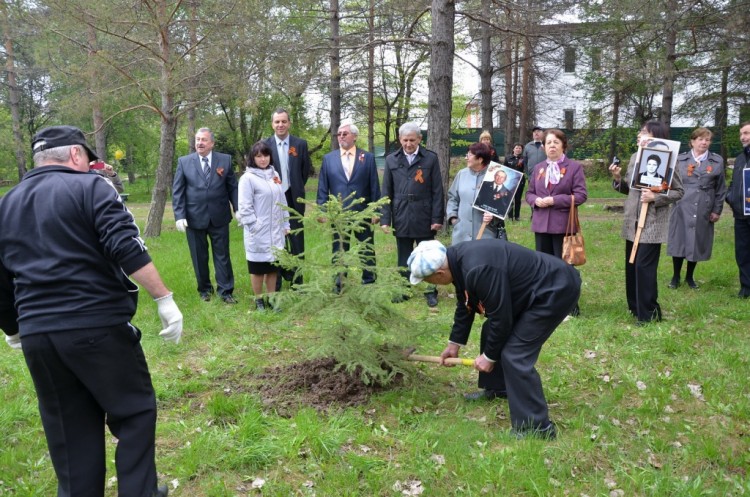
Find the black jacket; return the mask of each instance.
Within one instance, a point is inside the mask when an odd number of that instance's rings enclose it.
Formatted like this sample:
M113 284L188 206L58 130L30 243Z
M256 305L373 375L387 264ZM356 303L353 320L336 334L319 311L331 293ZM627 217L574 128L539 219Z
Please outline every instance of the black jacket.
M726 196L726 201L732 208L734 218L741 219L745 219L750 216L744 215L744 209L743 174L743 169L750 167L750 147L745 147L745 150L736 158L732 176L732 180Z
M430 238L433 234L430 226L434 224L443 224L445 220L445 205L443 185L439 162L436 154L420 146L413 162L410 166L402 149L387 156L384 173L382 189L382 197L390 197L390 203L383 207L380 225L392 225L395 237L410 238Z
M27 173L21 182L0 200L0 326L9 335L20 331L21 335L76 329L111 326L129 322L136 310L138 287L127 277L151 261L132 216L111 184L97 174L80 172L63 166L41 166Z
M570 309L556 304L556 298L563 294L580 292L581 281L576 269L556 257L529 249L501 239L482 239L458 244L447 248L447 257L456 292L457 303L450 341L460 345L467 343L476 312L483 313L489 322L489 332L483 353L491 360L498 360L502 349L511 333L533 338L538 330L514 330L515 323L522 314L532 310L537 315L563 318Z

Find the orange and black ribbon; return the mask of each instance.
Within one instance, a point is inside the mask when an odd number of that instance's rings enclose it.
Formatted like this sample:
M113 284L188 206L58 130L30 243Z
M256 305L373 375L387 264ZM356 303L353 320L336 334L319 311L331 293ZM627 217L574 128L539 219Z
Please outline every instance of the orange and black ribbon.
M423 177L423 173L422 169L418 169L415 176L415 181L419 183L424 183L425 181Z

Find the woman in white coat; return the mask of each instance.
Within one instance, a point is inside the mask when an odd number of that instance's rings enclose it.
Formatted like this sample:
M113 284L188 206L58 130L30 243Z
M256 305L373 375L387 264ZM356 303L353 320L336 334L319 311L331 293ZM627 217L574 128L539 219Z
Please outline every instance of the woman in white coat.
M265 142L259 141L253 145L245 174L239 179L238 196L239 206L237 218L244 230L244 246L257 310L264 310L267 305L264 301L263 284L267 294L275 292L278 269L276 262L275 250L284 250L285 236L290 230L289 213L281 207L287 205L284 191L282 189L280 177L273 167L272 151Z

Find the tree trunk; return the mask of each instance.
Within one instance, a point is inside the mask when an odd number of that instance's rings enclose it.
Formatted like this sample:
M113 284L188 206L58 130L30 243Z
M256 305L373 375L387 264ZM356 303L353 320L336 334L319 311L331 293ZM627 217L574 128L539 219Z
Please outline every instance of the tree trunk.
M531 71L531 45L527 36L524 40L524 50L522 76L522 91L520 115L520 132L521 142L527 142L530 138L530 110L531 100L530 96L531 90L530 85L531 79L530 75Z
M167 198L172 179L172 165L174 160L176 139L177 118L172 114L171 107L172 95L165 91L162 95L163 102L162 107L163 114L161 124L160 149L160 156L159 165L156 172L150 207L144 232L145 237L156 237L160 235Z
M340 125L341 119L341 84L340 61L339 18L339 9L338 0L330 0L330 14L331 44L329 57L330 61L331 81L330 80L331 118L331 150L338 148L338 143L336 134Z
M10 21L8 15L6 2L3 2L1 7L2 11L2 24L4 35L4 43L6 54L6 64L7 82L9 94L9 104L11 112L14 148L19 182L26 173L26 145L23 137L21 120L20 99L20 92L17 84L14 49L12 36L10 32Z
M715 122L715 127L717 127L720 135L720 155L723 157L726 165L728 152L726 143L728 120L728 81L730 68L727 66L722 69L721 78L720 109L718 122Z
M514 79L513 48L514 39L507 36L503 52L504 76L505 83L504 94L506 116L504 126L505 135L504 150L504 156L512 151L515 122L516 103L514 93L514 87L515 83Z
M368 114L368 150L374 154L374 145L375 133L374 128L375 124L374 109L374 96L375 52L374 41L375 35L374 31L375 21L375 0L370 0L370 13L368 19L369 42L368 57L367 86Z
M609 158L610 160L616 155L618 142L617 137L617 131L619 124L619 114L621 103L620 76L621 49L618 41L615 45L614 75L613 84L614 90L612 116L610 128L611 132L609 148Z
M190 106L187 110L187 130L186 130L190 153L196 152L195 145L195 135L197 130L195 104L192 103L197 101L196 91L193 83L188 93L192 96ZM197 26L197 22L188 22L188 29L191 46L194 47L198 45ZM198 20L198 8L199 1L191 1L190 8L192 19ZM193 63L196 63L194 54L189 57Z
M671 124L674 90L674 84L677 72L676 63L677 23L675 16L679 6L676 0L668 0L666 3L666 21L665 53L666 59L663 83L662 109L661 113L660 120L668 126L672 125Z
M481 28L480 70L479 68L480 82L481 110L481 127L491 133L493 129L493 102L492 79L493 73L491 53L491 38L492 28L485 23ZM485 19L489 20L491 17L491 0L482 0L482 14Z
M104 118L101 106L101 93L100 89L101 85L100 80L101 76L96 69L96 52L99 50L96 32L93 26L93 20L87 23L87 39L89 47L89 89L93 95L92 104L92 121L94 130L95 146L96 153L102 161L107 161L107 153L106 132L104 122Z
M453 73L454 45L455 1L450 0L432 0L432 35L430 64L428 110L428 129L429 147L438 155L443 181L444 191L448 191L449 183L451 115L452 101Z

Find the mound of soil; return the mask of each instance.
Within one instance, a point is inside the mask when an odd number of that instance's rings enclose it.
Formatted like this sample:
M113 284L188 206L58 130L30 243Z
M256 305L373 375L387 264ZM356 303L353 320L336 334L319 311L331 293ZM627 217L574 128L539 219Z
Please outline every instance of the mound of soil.
M323 358L267 369L252 379L253 385L261 395L264 405L274 409L279 415L290 416L301 407L307 406L323 411L333 408L365 404L372 394L400 383L398 378L386 387L378 384L365 384L358 373L350 374L332 358Z

